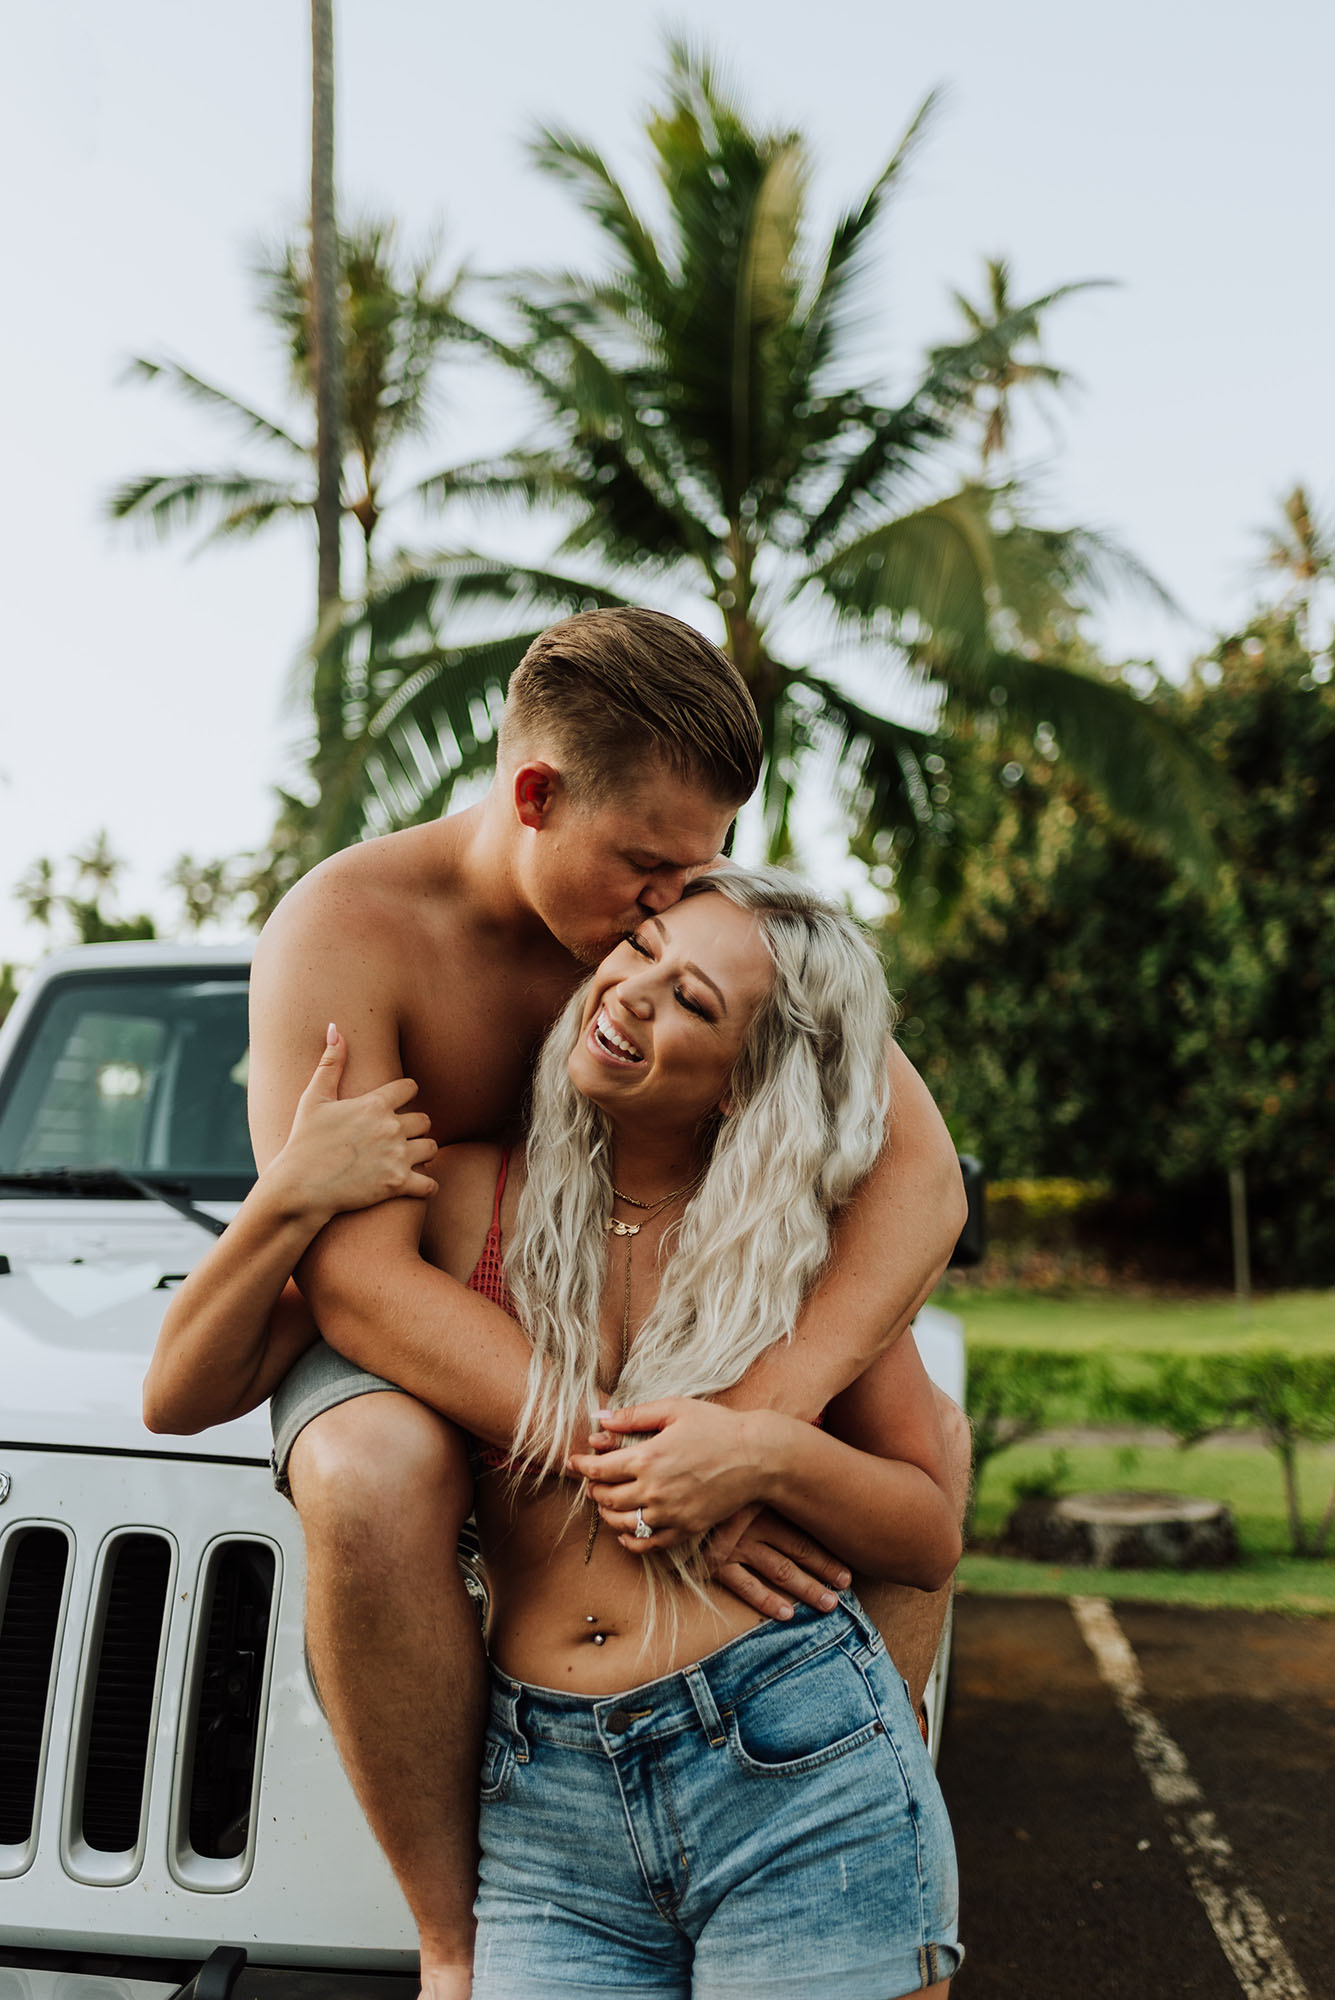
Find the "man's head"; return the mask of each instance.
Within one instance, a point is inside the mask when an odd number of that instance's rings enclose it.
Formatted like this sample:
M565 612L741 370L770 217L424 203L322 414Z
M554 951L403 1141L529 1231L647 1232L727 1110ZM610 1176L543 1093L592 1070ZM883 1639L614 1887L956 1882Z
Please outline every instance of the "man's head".
M689 874L706 867L718 852L729 822L757 782L762 754L759 722L745 682L727 656L682 621L650 610L629 608L582 613L553 626L534 642L512 678L501 729L499 771L523 832L520 865L525 895L550 930L577 955L592 962L647 913L676 901Z

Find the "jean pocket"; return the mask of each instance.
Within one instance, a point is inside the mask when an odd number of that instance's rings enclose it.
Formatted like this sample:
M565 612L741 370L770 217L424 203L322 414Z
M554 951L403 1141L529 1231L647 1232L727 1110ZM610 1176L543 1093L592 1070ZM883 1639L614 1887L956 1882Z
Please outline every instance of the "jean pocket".
M479 1796L482 1803L490 1804L499 1802L506 1797L514 1767L514 1742L509 1733L489 1724L485 1735L481 1765Z
M727 1717L731 1752L744 1769L756 1775L797 1776L849 1754L885 1732L862 1674L840 1649L836 1649L767 1683L737 1704Z

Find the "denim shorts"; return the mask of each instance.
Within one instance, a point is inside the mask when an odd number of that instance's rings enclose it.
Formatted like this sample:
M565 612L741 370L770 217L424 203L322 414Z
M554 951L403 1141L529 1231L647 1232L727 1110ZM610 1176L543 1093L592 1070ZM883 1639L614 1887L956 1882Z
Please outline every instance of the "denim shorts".
M482 1775L481 1862L473 2000L605 2000L612 1992L688 2000L893 2000L951 1976L960 1962L954 1846L945 1806L903 1684L857 1598L846 1592L837 1608L823 1616L799 1605L792 1622L762 1624L690 1668L613 1697L594 1699L524 1685L494 1671Z

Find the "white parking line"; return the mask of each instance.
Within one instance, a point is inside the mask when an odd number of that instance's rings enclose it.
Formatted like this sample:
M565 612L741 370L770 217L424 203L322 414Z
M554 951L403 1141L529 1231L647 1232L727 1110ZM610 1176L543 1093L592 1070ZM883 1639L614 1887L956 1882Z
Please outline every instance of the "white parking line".
M1247 2000L1310 2000L1309 1993L1259 1899L1238 1880L1233 1853L1188 1766L1184 1753L1147 1706L1138 1661L1106 1598L1076 1597L1069 1600L1073 1615L1132 1734L1135 1755L1161 1809L1172 1841L1184 1862L1191 1883Z

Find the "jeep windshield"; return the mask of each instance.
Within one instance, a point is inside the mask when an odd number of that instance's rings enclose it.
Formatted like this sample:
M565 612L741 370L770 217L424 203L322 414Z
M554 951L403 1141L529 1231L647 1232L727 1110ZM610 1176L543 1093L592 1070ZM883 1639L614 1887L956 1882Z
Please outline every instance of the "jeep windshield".
M68 1191L138 1197L132 1180L98 1182L92 1170L109 1168L150 1183L156 1179L193 1199L241 1200L255 1177L246 1119L248 1025L246 968L238 964L199 971L178 967L71 973L52 980L27 1023L7 1070L0 1120L0 1174L7 1177L3 1198L57 1193L57 1172L68 1169Z

